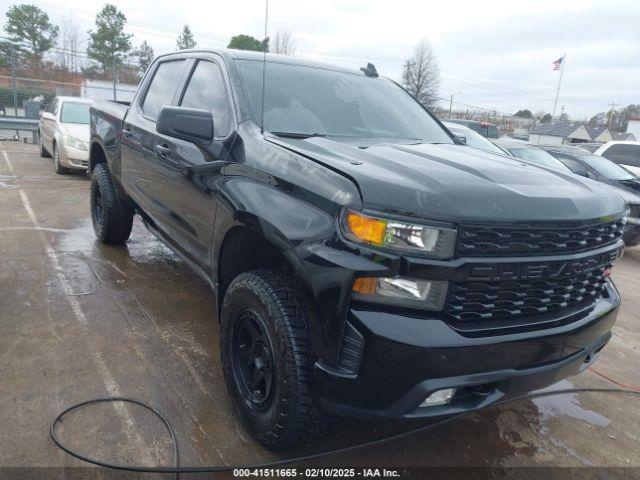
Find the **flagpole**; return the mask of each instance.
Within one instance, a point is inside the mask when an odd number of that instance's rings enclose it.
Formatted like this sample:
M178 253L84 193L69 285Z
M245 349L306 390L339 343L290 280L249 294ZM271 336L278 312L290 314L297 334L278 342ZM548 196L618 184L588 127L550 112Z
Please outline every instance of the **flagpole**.
M565 53L562 58L560 73L556 94L553 110L552 118L555 118L560 89L563 76L564 69L566 61L566 53Z

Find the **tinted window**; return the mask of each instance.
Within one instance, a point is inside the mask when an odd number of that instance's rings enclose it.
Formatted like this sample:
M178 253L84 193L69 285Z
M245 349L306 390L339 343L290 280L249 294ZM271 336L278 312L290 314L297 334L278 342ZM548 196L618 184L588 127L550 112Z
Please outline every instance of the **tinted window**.
M487 135L485 135L489 138L498 138L498 131L496 126L492 124L491 125L487 125L486 129L487 131Z
M452 139L414 99L394 83L381 77L373 78L361 74L295 65L268 62L266 66L266 76L264 118L264 130L272 132L284 132L306 134L316 133L332 136L383 139L404 139L430 143L453 143ZM261 116L263 62L238 60L239 69L247 88L254 117L259 125Z
M64 102L62 106L61 118L61 122L65 123L84 124L89 124L89 104L85 103L68 102Z
M465 138L466 144L472 147L485 150L505 155L504 151L493 143L481 135L471 129L470 129L447 125L450 131L457 136Z
M588 164L592 168L608 179L613 180L631 180L637 177L618 165L602 157L593 155L583 156L582 155L581 160Z
M142 107L143 112L154 119L156 119L162 107L166 105L171 105L180 80L183 73L185 62L184 60L161 62L155 73L145 97Z
M640 167L640 144L635 145L631 144L617 144L611 146L602 153L602 156L616 163L631 166Z
M569 171L568 167L560 161L547 152L543 150L535 148L510 148L509 151L516 157L534 163L552 168Z
M230 110L221 69L218 65L208 61L200 61L192 75L183 97L181 104L183 107L202 109L211 111L213 115L215 136L225 136L229 133L230 127Z
M569 157L564 156L560 155L557 155L558 159L563 163L574 173L585 177L589 176L589 172L587 168L582 164L578 161Z

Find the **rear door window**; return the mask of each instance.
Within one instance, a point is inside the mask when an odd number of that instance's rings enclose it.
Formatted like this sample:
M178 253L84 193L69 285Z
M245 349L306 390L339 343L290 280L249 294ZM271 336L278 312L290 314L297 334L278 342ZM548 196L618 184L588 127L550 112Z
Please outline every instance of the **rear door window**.
M142 104L142 112L152 119L156 120L162 107L166 105L172 105L174 97L184 72L185 64L185 60L173 60L160 63L157 68Z
M617 144L611 146L602 153L602 156L618 164L634 166L635 167L640 167L640 144L636 145L630 144Z

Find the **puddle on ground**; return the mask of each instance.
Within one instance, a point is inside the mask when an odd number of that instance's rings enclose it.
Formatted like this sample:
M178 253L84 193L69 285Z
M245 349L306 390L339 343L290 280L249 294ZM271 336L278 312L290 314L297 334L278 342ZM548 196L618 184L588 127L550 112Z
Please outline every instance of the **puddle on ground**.
M561 395L537 398L532 400L538 409L540 414L540 421L547 425L551 419L563 416L568 416L588 423L594 426L607 427L612 421L597 412L583 408L576 393L571 395ZM543 391L549 391L574 388L574 384L567 380L562 381Z
M16 176L2 175L0 175L0 189L7 189L16 188L16 186L12 184L6 183L6 181L16 180Z

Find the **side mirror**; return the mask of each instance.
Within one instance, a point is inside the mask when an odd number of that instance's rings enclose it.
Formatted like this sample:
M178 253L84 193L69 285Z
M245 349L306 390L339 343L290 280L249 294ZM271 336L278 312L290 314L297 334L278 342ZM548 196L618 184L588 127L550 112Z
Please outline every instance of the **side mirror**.
M466 139L466 137L462 136L456 136L456 140L462 145L466 145L467 144Z
M44 111L41 113L41 117L42 119L51 120L55 120L55 116L52 113Z
M210 111L180 107L166 106L161 109L157 121L156 128L157 132L171 137L183 140L200 145L206 145L212 142L214 135L214 127L212 114Z

